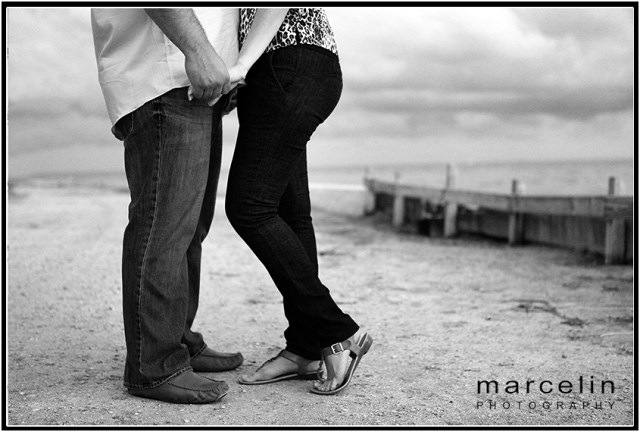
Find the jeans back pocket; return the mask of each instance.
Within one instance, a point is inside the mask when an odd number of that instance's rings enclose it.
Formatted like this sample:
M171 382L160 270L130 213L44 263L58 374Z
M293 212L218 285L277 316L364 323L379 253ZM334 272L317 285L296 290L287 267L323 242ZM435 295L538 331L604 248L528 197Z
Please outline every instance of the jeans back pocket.
M300 75L297 67L298 59L298 52L295 46L280 48L270 53L269 54L269 64L271 73L276 83L282 92L286 94L290 93L293 86Z

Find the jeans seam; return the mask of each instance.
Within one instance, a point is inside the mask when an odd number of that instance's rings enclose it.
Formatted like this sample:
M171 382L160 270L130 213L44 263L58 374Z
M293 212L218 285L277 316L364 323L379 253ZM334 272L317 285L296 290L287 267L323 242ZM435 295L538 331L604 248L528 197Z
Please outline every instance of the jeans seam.
M270 53L266 55L268 55L270 71L282 93L286 95L287 93L281 83L275 71L273 64L273 52Z
M126 387L133 390L141 390L152 389L161 385L181 374L189 371L193 370L191 366L187 366L174 373L167 377L155 381L148 385L133 385L129 383L125 383Z
M138 314L137 318L138 322L138 365L139 371L143 376L142 349L143 342L142 338L141 319L142 297L144 282L144 276L147 256L152 240L155 229L155 222L156 220L158 207L157 202L157 193L160 176L160 168L162 144L162 115L158 115L158 143L156 160L155 179L153 186L153 204L154 208L151 226L143 255L139 278L138 297ZM154 105L160 105L160 100L154 101ZM155 106L154 108L154 115L155 113Z
M199 356L206 350L207 346L208 345L204 344L201 350L200 350L195 354L191 357L191 360L193 360Z

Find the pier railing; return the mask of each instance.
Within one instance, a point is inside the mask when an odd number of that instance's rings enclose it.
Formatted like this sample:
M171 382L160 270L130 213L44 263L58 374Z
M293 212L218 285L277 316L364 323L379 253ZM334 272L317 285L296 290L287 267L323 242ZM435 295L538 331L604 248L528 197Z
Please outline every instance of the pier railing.
M506 194L488 193L455 189L453 172L449 167L444 188L439 188L402 184L398 180L391 182L368 178L364 180L367 193L365 214L382 213L389 215L391 224L396 227L412 226L426 234L433 236L452 237L460 233L470 233L505 239L512 245L531 243L549 244L603 255L606 264L620 264L633 262L634 246L633 226L634 202L633 196L618 196L618 183L615 178L609 178L609 195L593 196L531 196L523 194L521 185L516 179L512 183L511 192Z

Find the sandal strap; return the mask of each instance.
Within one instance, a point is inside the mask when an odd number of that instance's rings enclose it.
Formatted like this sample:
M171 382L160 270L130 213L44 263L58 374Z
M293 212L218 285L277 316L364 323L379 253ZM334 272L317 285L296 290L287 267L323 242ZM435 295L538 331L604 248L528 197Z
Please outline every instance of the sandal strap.
M322 365L321 361L317 360L310 360L285 350L282 350L277 356L282 357L296 364L298 368L298 373L307 373L319 371L321 369ZM317 361L321 362L317 369L309 369L309 366Z
M279 354L267 360L259 367L255 370L257 371L261 369L268 364L274 361L277 357L281 356L282 352L282 350Z
M361 348L357 343L352 342L351 338L344 341L336 343L328 347L323 348L321 352L323 357L325 357L333 354L337 354L346 350L350 351L352 355L358 356L360 354Z
M306 363L310 361L300 356L282 349L282 351L277 356L282 357L297 364L299 367L301 363Z

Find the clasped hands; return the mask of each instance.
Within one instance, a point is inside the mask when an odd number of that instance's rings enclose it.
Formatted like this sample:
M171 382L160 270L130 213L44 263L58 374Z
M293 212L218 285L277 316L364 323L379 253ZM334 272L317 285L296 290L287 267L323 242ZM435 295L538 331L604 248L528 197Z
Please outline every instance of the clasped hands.
M239 61L227 70L228 74L228 81L223 84L220 88L220 94L216 96L215 92L209 97L207 102L209 106L213 106L222 96L230 92L234 89L245 85L245 79L248 69ZM199 99L207 96L207 92L202 89L197 89L201 91L198 94L192 83L188 88L188 99L193 100L194 98Z

